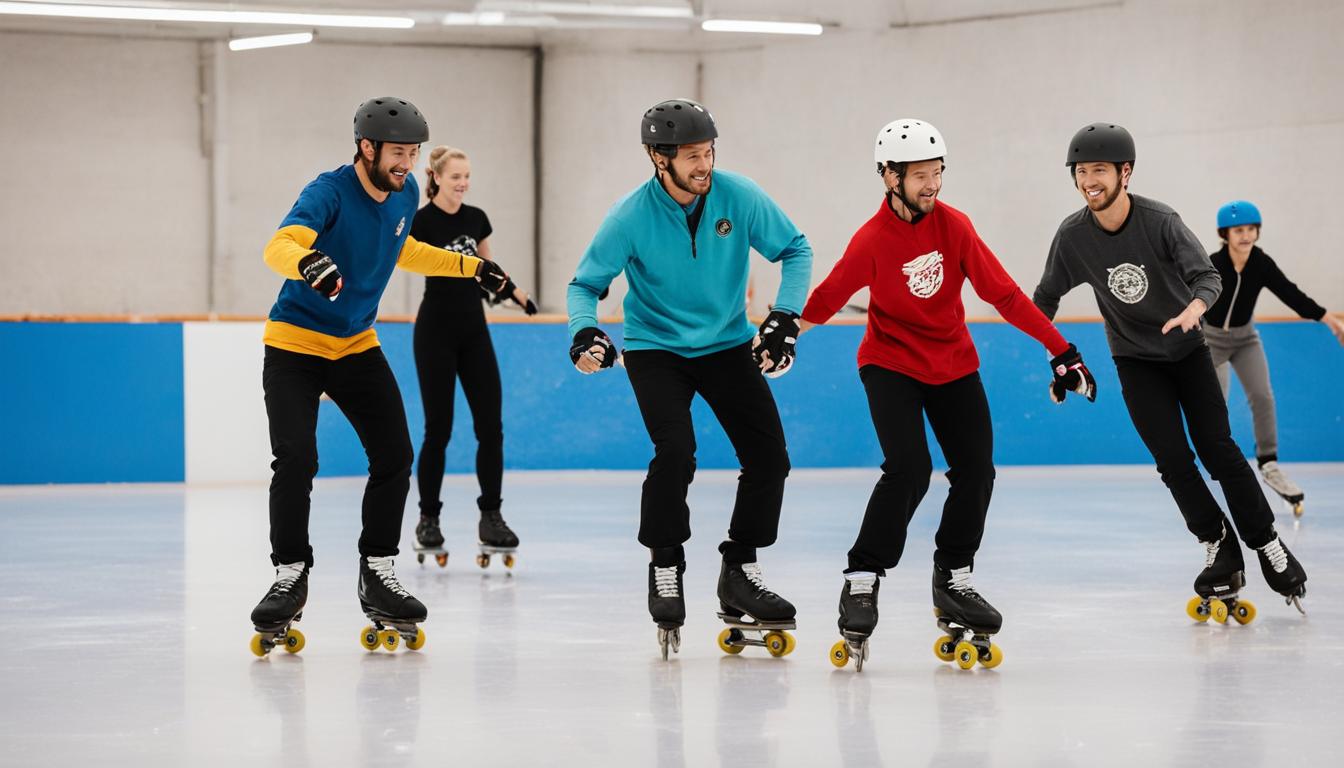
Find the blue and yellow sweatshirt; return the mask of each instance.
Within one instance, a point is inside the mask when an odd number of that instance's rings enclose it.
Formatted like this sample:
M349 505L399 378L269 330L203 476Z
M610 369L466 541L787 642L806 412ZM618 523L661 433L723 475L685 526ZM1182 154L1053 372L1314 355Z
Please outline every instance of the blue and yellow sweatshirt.
M408 175L403 189L379 203L366 192L352 164L322 174L307 185L265 249L263 257L268 266L286 279L270 312L263 339L266 345L299 353L335 359L367 350L379 344L373 326L381 298L395 267L430 276L469 277L475 275L481 260L418 242L408 235L421 197L414 176ZM328 300L302 280L297 263L314 250L322 251L334 261L343 278L343 288L335 301Z
M802 310L810 279L812 251L807 239L755 182L744 176L716 168L710 192L687 211L668 194L656 176L617 202L608 214L580 262L567 294L570 334L597 324L596 309L599 294L624 270L630 288L624 300L626 349L668 351L686 357L700 357L747 342L756 334L745 313L750 249L754 249L771 262L781 262L782 278L774 308L799 314Z

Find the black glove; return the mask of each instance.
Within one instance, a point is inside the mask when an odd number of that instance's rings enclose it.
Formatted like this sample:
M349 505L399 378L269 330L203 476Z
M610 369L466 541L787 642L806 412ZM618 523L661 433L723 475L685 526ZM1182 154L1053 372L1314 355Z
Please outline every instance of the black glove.
M504 298L508 297L504 290L509 281L509 276L496 262L486 259L482 259L478 270L475 276L486 290Z
M315 250L299 260L298 268L303 280L312 288L330 300L334 301L344 285L340 271L330 257L320 251Z
M1094 402L1096 397L1096 384L1092 375L1084 363L1075 345L1071 344L1065 352L1053 358L1050 362L1053 373L1053 380L1050 386L1050 399L1057 404L1063 403L1067 392L1071 392L1086 396L1089 402Z
M755 360L758 366L764 361L763 355L768 352L770 365L764 372L767 377L774 378L781 376L789 370L795 360L795 347L799 329L796 314L778 310L772 310L760 326L752 351Z
M570 349L571 360L576 366L583 355L588 354L600 362L600 367L604 369L612 367L616 363L617 355L613 342L606 334L596 327L588 327L582 329L575 334ZM599 351L589 352L594 346L601 347Z
M600 301L607 299L610 293L610 288L608 287L603 289L601 293L599 294L598 299Z

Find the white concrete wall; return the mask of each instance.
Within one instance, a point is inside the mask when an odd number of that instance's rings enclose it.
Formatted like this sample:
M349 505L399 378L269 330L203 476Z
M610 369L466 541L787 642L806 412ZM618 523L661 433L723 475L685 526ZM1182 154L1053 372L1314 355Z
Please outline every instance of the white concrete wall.
M307 179L349 158L348 115L354 104L371 93L398 92L415 99L432 121L433 139L460 145L473 155L473 202L491 213L496 254L524 286L540 283L544 309L563 311L564 286L607 208L649 173L634 133L644 107L670 95L700 96L721 124L720 164L756 178L812 238L818 257L813 282L820 280L880 199L880 183L870 169L872 136L888 119L917 115L939 126L951 147L943 200L970 213L981 234L1027 291L1032 290L1059 219L1082 204L1063 171L1063 150L1074 129L1094 120L1120 121L1134 132L1140 153L1132 190L1174 205L1211 250L1217 244L1213 221L1218 204L1241 196L1257 201L1267 218L1263 245L1319 302L1344 311L1344 282L1333 242L1334 180L1344 168L1344 53L1337 44L1344 4L1331 1L1128 0L1056 12L1002 18L1012 4L985 0L973 6L994 18L941 24L935 7L922 0L903 9L856 2L821 38L720 37L703 34L561 36L547 42L542 103L543 176L539 191L533 171L531 53L438 46L366 46L332 43L224 56L221 133L219 261L209 282L210 168L202 151L196 42L0 32L0 135L16 159L0 192L0 312L205 312L212 290L220 313L263 314L278 284L260 262L260 249ZM389 287L384 312L413 313L420 279L402 275ZM755 268L756 310L773 298L778 269L762 262ZM531 275L534 205L541 205L543 275ZM1065 299L1062 313L1093 315L1094 301L1084 288ZM1265 296L1260 314L1289 314L1275 298ZM991 314L968 290L968 313ZM41 131L32 129L30 112L44 115ZM1092 0L1051 0L1049 7ZM618 282L608 312L624 292Z
M203 311L207 282L207 163L202 151L198 99L198 43L76 36L0 33L0 143L6 155L4 179L0 186L0 313L174 313Z
M704 99L721 124L720 165L748 172L773 194L810 237L817 252L814 283L825 277L855 229L879 207L882 186L872 169L872 142L880 126L899 117L923 117L939 127L950 147L942 199L969 213L982 236L1030 295L1059 220L1082 205L1063 167L1067 142L1076 129L1095 120L1118 121L1134 133L1139 156L1131 190L1172 204L1211 251L1217 246L1215 210L1228 199L1252 198L1267 218L1262 245L1302 287L1327 307L1344 311L1344 279L1332 228L1338 199L1332 187L1344 168L1344 53L1338 45L1344 4L1131 0L1122 6L1009 19L904 28L876 33L848 32L704 57ZM1095 301L1085 287L1067 296L1060 314L1096 315ZM756 269L757 308L773 295L778 270ZM1267 293L1257 306L1260 314L1293 314ZM993 314L966 289L968 315Z

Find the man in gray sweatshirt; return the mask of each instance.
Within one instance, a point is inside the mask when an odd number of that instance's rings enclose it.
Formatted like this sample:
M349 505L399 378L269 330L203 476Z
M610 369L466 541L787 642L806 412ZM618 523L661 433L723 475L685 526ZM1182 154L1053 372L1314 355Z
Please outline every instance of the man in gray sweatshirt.
M1221 279L1202 246L1173 209L1159 202L1127 192L1135 158L1134 140L1122 126L1096 122L1079 130L1070 142L1066 163L1086 206L1065 218L1057 231L1033 300L1047 317L1054 318L1062 296L1078 285L1088 283L1095 293L1129 414L1191 531L1206 546L1206 565L1195 581L1196 596L1186 607L1191 618L1224 622L1230 615L1244 625L1254 618L1254 606L1236 597L1245 580L1242 551L1229 532L1228 521L1195 464L1195 453L1222 488L1237 532L1246 544L1257 551L1264 576L1271 588L1301 609L1299 598L1305 595L1306 573L1275 532L1273 513L1250 466L1231 437L1227 409L1198 320L1221 292Z

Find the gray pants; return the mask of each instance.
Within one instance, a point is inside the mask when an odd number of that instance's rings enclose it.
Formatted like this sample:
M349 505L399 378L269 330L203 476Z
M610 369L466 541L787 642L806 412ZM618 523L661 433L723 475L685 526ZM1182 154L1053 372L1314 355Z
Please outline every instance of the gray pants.
M1257 457L1277 456L1277 424L1274 398L1270 383L1267 361L1258 333L1252 322L1243 326L1227 329L1205 325L1203 329L1225 400L1229 394L1231 370L1234 370L1246 395L1252 414Z

